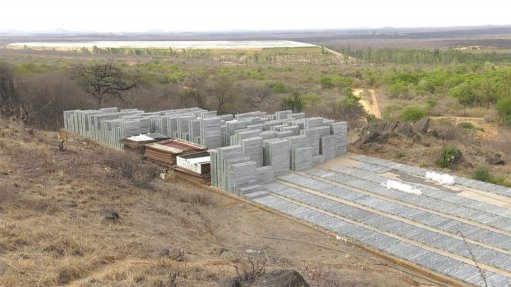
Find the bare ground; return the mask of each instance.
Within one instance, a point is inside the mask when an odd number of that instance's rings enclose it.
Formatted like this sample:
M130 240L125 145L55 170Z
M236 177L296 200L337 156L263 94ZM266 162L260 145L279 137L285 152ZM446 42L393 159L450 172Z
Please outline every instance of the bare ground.
M58 151L56 133L31 130L14 123L0 122L0 286L7 286L218 286L224 277L236 276L234 265L242 269L248 266L248 260L266 264L266 270L285 268L298 270L314 286L416 286L430 282L407 273L359 248L339 241L310 227L205 189L184 183L166 182L155 178L158 168L126 153L114 151L80 138L70 138L65 152ZM103 208L116 210L121 218L117 221L108 221L100 215ZM171 259L164 251L182 248L185 253L181 261Z

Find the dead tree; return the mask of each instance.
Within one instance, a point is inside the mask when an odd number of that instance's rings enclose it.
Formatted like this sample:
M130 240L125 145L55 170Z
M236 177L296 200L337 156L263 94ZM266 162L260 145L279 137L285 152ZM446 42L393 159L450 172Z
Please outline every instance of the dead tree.
M248 87L244 89L245 99L245 100L250 107L260 111L261 107L261 106L267 103L272 105L276 103L272 98L273 98L272 90L270 88L264 87Z
M123 95L124 92L136 87L138 83L138 79L131 79L119 68L112 63L101 63L103 64L83 65L78 66L78 79L85 91L96 99L98 108L101 108L106 97L117 97L123 104L127 105L127 101Z
M205 98L206 92L205 94L206 83L208 79L208 74L204 71L197 71L187 76L184 80L184 98L192 98L197 106L201 108L205 108Z
M239 86L235 85L233 79L226 76L219 76L214 78L212 82L208 86L207 91L208 95L214 99L218 113L222 114L222 113L226 112L226 106L229 105L230 107L234 106L238 96L239 92Z

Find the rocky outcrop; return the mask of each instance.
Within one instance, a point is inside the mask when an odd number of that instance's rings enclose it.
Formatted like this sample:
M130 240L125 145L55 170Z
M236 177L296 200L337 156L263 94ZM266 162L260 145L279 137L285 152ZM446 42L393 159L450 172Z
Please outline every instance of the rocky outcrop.
M428 118L424 118L414 123L395 121L381 121L371 122L363 129L359 138L354 144L356 147L360 147L366 144L373 143L386 144L389 138L403 136L418 141L423 135L427 133L429 129L430 119Z

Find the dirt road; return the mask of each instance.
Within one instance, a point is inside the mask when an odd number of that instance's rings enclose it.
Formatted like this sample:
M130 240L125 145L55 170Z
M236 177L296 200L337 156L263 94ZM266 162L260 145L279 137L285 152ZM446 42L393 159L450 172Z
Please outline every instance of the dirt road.
M366 112L373 115L377 118L381 118L381 112L379 107L374 89L353 89L353 94L356 96L360 97L360 102ZM363 92L368 90L369 95L366 95L368 94Z

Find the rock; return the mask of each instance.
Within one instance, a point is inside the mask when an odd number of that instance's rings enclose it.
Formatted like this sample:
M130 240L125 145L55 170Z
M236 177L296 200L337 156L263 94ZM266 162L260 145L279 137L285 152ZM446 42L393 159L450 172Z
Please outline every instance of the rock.
M502 159L500 154L495 154L495 155L486 159L487 162L492 165L504 165L507 163Z
M256 287L308 287L310 286L305 280L297 271L293 270L276 270L271 272L270 272L263 275L256 280L252 286Z
M384 144L388 142L388 137L389 139L390 134L381 134L380 132L376 131L365 131L354 144L356 147L360 147L365 144L372 143L379 143Z
M114 210L109 208L102 208L100 212L101 215L105 220L113 222L117 222L120 218L119 214Z
M220 286L225 287L243 287L237 278L225 278L220 281Z
M410 138L414 137L414 133L410 124L408 123L399 123L395 129L394 130L395 133L397 134L406 136Z
M178 261L182 261L184 258L184 250L181 248L165 248L160 251L159 254L160 257L166 257L170 259Z
M381 130L383 133L394 134L396 127L397 129L398 123L399 122L394 121L393 122L389 122L385 123L382 130Z
M426 134L428 131L430 122L430 118L427 118L427 117L418 121L413 124L413 128L415 131L416 132L420 134Z

